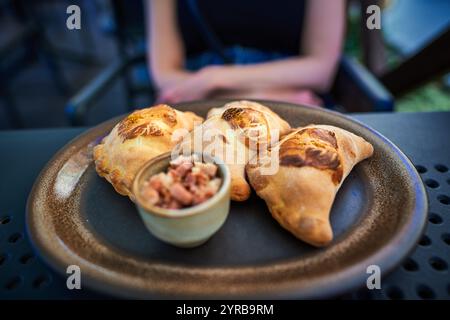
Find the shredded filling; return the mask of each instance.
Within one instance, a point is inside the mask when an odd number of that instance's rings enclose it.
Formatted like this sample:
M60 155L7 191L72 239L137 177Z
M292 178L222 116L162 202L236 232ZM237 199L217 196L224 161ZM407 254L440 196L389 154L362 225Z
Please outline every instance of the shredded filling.
M172 161L171 160L168 170L152 176L147 180L143 182L140 192L143 199L149 203L149 204L169 209L180 209L200 204L204 202L217 193L221 185L221 178L217 177L218 168L216 164L197 161L199 159L192 156L180 156Z

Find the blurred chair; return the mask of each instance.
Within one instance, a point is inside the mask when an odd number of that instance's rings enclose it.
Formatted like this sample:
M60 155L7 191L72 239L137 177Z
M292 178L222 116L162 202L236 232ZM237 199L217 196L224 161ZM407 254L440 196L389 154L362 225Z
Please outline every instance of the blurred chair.
M427 83L443 76L450 71L450 2L445 0L428 1L414 0L397 0L388 6L383 13L383 30L387 43L401 60L394 67L379 74L381 81L397 98Z
M2 0L2 9L9 12L3 12L3 14L12 13L14 23L17 24L16 32L5 40L0 46L0 91L2 99L6 107L7 113L10 119L10 123L15 127L22 127L22 122L16 104L11 93L10 87L15 76L19 74L38 59L41 58L45 61L56 86L62 93L68 93L68 86L62 74L60 67L51 51L49 42L43 33L39 21L29 18L26 13L26 4L20 1L8 1Z
M116 26L113 32L117 40L120 56L119 61L109 66L75 95L68 103L66 107L66 112L70 121L74 125L81 125L85 124L87 114L90 108L94 106L97 99L109 90L114 82L124 77L129 109L133 109L133 100L136 94L148 93L151 99L155 97L155 90L147 71L146 65L145 30L145 10L141 0L131 0L126 2L119 0L111 0ZM344 56L341 60L336 78L329 95L328 103L346 111L356 112L379 111L392 111L394 102L392 96L372 74L354 59Z
M38 12L44 3L52 2L52 0L40 1L39 3L22 0L0 0L0 7L4 16L9 18L8 23L14 24L14 33L10 33L2 39L0 46L0 96L3 103L12 126L16 128L23 126L22 120L17 107L17 104L11 91L11 86L15 78L33 64L40 60L45 63L50 76L59 92L68 97L70 93L70 86L64 74L59 62L59 58L67 59L73 61L89 64L99 63L90 55L80 54L64 49L57 49L49 40L46 33L45 20ZM61 12L65 15L65 10Z
M389 70L382 75L381 79L384 85L389 88L397 98L437 78L442 77L450 71L450 27L443 31L434 38L425 46L417 52L406 59L393 69Z

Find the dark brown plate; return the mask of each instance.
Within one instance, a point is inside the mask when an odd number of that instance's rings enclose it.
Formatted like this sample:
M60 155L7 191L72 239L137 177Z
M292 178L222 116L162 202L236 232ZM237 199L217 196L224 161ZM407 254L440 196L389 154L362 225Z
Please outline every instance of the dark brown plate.
M158 241L147 232L132 202L116 193L109 183L97 176L90 155L91 147L108 132L119 119L114 119L89 130L73 140L57 153L42 171L33 188L28 201L27 224L31 240L45 261L65 276L67 265L79 265L82 273L82 284L117 296L143 298L237 298L241 297L262 298L309 298L330 297L366 284L367 267L374 264L379 266L383 275L396 266L415 246L424 228L427 210L426 194L420 178L413 165L399 149L383 136L366 126L340 114L324 110L283 103L264 102L293 126L299 126L311 123L335 125L360 135L373 144L375 151L373 157L357 165L345 181L336 198L331 215L335 239L329 247L322 249L314 248L298 240L278 225L271 217L263 201L253 194L249 202L233 203L229 217L222 229L207 243L195 249L179 249ZM204 116L209 108L222 106L224 101L204 101L177 105L180 110L190 110Z

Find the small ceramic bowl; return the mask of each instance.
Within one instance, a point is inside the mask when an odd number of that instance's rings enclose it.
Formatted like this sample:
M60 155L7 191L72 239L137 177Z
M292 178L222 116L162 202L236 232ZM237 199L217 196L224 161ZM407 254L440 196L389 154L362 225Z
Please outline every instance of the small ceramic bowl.
M223 224L228 216L230 203L230 183L231 179L228 167L224 164L213 161L218 167L218 175L222 180L221 186L215 195L201 204L186 208L180 209L167 209L152 205L144 201L139 191L143 182L153 175L166 171L171 160L171 153L167 152L151 160L142 167L136 176L134 181L132 190L135 197L135 201L140 215L143 220L146 227L154 236L161 240L176 246L188 248L198 246L207 241ZM214 160L214 158L208 158L204 156L207 160Z

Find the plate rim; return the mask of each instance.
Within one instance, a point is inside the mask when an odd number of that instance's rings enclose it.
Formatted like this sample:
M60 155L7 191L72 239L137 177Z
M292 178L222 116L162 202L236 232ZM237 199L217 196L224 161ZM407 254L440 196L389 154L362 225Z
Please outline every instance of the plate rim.
M263 293L259 292L240 295L231 295L211 297L207 297L200 295L176 296L159 292L153 292L137 288L120 285L108 278L100 279L96 275L93 269L84 268L83 275L83 282L86 286L107 294L127 298L154 298L158 299L189 298L204 298L208 299L225 298L246 298L250 297L263 298L289 298L312 299L332 297L349 290L358 288L367 278L367 274L355 271L360 269L361 264L366 266L377 263L381 270L381 276L384 277L389 273L405 258L414 250L426 226L428 207L428 197L419 174L410 159L391 141L373 128L354 118L329 109L320 109L316 111L328 113L343 120L352 122L367 130L394 151L397 157L410 173L414 183L415 198L410 223L403 224L395 235L390 240L389 245L384 245L373 254L336 273L331 273L318 277L313 285L301 286L297 288L287 288L273 289ZM37 214L32 205L41 181L51 167L54 161L70 147L74 142L87 137L101 127L112 126L129 113L127 113L103 122L84 131L69 141L53 155L40 172L35 181L27 199L26 210L26 230L33 248L41 259L60 274L67 276L63 271L69 265L58 254L49 250L47 245L39 237L36 225L32 223L33 215ZM200 100L174 104L174 109L184 105L189 106L196 104L220 104L235 101L228 99ZM308 106L277 101L252 99L252 101L263 103L309 108ZM83 263L88 262L79 257ZM397 259L392 259L393 255Z

